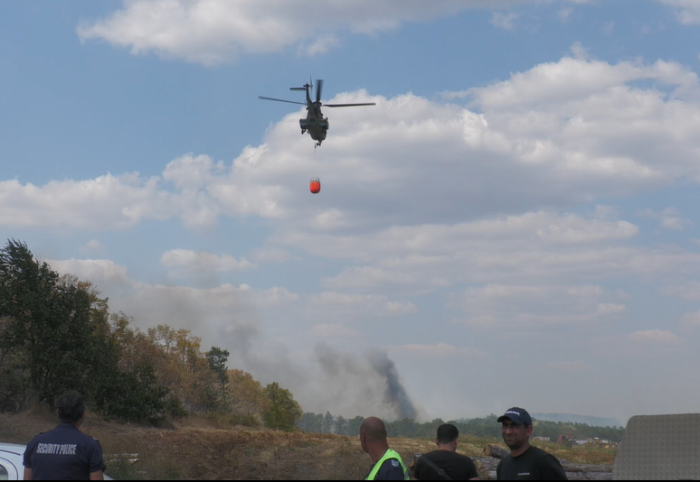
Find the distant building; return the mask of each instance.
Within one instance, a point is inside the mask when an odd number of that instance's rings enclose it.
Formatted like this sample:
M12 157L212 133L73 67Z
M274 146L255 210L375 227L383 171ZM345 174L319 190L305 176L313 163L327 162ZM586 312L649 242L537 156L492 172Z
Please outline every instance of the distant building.
M551 441L550 437L540 436L537 436L533 437L533 440L546 442L550 442Z

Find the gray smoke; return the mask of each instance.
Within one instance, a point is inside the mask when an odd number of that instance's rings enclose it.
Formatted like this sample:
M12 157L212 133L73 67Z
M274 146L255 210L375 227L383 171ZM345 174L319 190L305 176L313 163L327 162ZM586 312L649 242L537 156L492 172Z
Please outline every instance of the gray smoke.
M385 402L390 404L394 409L398 418L401 419L407 418L415 420L417 415L416 409L400 380L398 372L393 361L389 359L385 352L377 351L370 354L370 363L375 372L384 378L386 386L385 393Z

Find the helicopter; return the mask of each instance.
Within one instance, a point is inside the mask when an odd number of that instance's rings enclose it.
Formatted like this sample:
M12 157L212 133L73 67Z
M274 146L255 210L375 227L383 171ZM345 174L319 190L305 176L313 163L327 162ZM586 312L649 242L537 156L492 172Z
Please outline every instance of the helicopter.
M319 147L324 139L325 141L329 125L328 117L324 118L321 109L322 104L321 100L321 95L324 81L321 79L317 79L316 94L316 100L312 102L310 92L313 87L312 81L301 87L290 87L291 91L306 91L306 103L268 97L259 96L259 99L290 103L302 105L306 105L307 113L306 118L299 121L302 135L308 131L312 139L316 141L315 147ZM350 104L325 104L326 107L340 107L371 106L376 105L376 103L352 103Z

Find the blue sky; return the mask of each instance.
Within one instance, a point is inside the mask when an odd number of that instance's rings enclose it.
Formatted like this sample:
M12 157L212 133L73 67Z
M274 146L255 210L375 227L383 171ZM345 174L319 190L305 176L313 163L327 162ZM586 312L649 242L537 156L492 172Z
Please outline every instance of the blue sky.
M476 417L517 405L539 412L567 412L625 419L634 414L692 412L700 390L679 367L698 366L700 333L700 238L698 231L700 94L700 2L686 0L412 1L276 2L265 0L149 0L48 2L28 0L0 5L0 239L19 238L57 270L92 280L110 300L112 309L128 312L143 329L161 322L192 330L206 346L219 345L232 351L231 365L290 388L306 410L395 417L383 399L382 380L368 363L367 353L379 349L393 359L411 398L424 418ZM258 100L257 95L302 100L287 88L304 84L311 77L325 79L323 102L377 102L374 108L324 109L332 128L320 149L297 127L304 108ZM311 196L307 181L319 175L323 192ZM324 349L335 355L337 367L323 362Z

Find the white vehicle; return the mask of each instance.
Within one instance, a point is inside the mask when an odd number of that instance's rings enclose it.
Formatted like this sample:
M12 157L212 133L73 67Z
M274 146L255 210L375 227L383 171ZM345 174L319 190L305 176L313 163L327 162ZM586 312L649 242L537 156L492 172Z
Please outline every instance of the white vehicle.
M23 457L25 446L12 444L0 444L0 480L8 480L12 481L19 480L23 480L24 476Z

